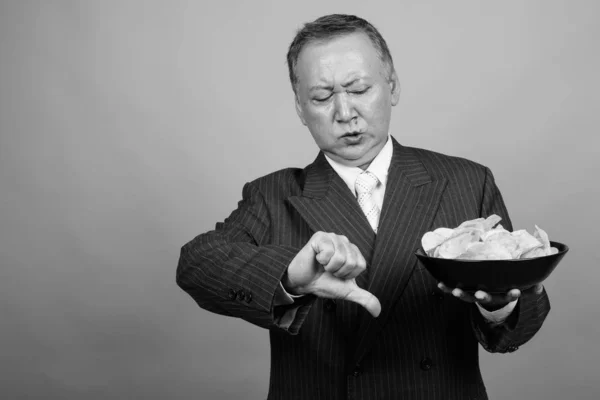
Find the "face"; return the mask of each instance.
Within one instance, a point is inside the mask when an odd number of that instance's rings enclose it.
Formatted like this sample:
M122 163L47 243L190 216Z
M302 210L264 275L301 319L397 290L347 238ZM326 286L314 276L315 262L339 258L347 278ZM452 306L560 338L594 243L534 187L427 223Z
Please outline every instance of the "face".
M400 88L396 74L390 74L378 55L369 38L364 33L354 33L322 43L312 43L305 46L299 55L296 68L297 79L296 110L302 122L309 130L320 149L334 160L346 165L366 168L387 142L391 113L391 107L396 105L399 99Z

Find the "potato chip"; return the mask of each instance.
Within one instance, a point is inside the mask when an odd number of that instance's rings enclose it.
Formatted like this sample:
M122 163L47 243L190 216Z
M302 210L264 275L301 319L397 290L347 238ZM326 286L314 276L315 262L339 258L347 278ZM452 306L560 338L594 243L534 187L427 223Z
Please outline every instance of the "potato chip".
M469 228L471 227L480 229L478 228L483 228L483 223L485 220L485 218L476 218L476 219L465 221L458 226L457 228Z
M533 235L541 244L541 246L532 250L525 252L524 251L520 258L531 258L544 256L554 254L559 251L558 249L551 247L549 239L547 233L536 225L535 226L535 231Z
M542 247L538 247L524 253L519 257L524 259L526 258L530 258L541 257L547 255L547 251Z
M486 232L493 228L502 218L494 214L485 219L483 218L479 218L463 222L458 228L474 228L478 230L482 233Z
M542 243L545 249L551 248L550 247L550 245L549 238L546 232L538 227L539 226L535 225L535 231L533 235L535 237Z
M536 238L525 230L520 230L512 232L512 236L517 240L519 244L518 251L515 255L515 258L520 258L522 254L532 250L536 248L543 247L543 243Z
M435 249L447 239L445 237L435 232L427 232L422 238L421 242L423 249L427 254L431 256L430 252Z
M502 227L502 225L497 225L499 226L495 228L487 231L483 234L481 236L481 240L484 241L488 240L491 236L502 233L506 233L510 234L510 231L507 230Z
M456 229L438 228L432 232L427 232L422 238L422 246L427 255L434 257L453 259L484 260L496 260L526 258L539 257L557 253L558 249L551 247L548 234L536 225L533 235L523 229L511 232L507 230L500 224L501 218L495 214L485 218L478 218L463 222Z
M445 237L446 239L449 238L454 235L454 229L447 228L443 228L443 227L441 228L437 228L434 232L440 235Z
M454 234L454 230L447 228L438 228L432 232L428 232L423 236L422 241L422 246L424 250L428 255L433 256L433 250L449 238ZM431 254L429 254L431 250Z
M507 259L513 259L512 254L498 242L489 242L479 242L471 243L468 248L464 253L460 255L460 259L475 260Z
M439 256L443 258L456 258L466 251L469 243L476 242L478 241L481 234L478 229L470 228L463 228L461 229L456 229L455 234L442 243L439 247Z

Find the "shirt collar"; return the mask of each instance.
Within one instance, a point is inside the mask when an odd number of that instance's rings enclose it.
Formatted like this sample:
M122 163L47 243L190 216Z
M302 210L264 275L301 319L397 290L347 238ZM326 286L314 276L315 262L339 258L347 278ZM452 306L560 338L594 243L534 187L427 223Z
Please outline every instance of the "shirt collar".
M392 157L393 149L393 145L389 135L388 136L387 142L370 164L366 170L371 172L376 176L383 187L387 185L388 172ZM333 160L325 154L325 157L334 170L342 179L353 193L355 193L355 182L359 174L364 171L360 168L347 166Z

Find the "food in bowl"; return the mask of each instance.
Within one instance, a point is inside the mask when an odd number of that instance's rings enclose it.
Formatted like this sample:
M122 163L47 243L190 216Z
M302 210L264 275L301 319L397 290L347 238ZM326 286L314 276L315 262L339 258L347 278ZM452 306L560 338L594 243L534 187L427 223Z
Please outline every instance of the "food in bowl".
M430 257L449 259L472 260L501 260L534 258L558 253L557 247L551 246L548 234L536 225L532 235L524 229L511 232L502 227L499 223L502 218L494 214L486 218L479 218L463 222L457 227L453 229L442 227L426 233L422 237L421 242L424 252Z

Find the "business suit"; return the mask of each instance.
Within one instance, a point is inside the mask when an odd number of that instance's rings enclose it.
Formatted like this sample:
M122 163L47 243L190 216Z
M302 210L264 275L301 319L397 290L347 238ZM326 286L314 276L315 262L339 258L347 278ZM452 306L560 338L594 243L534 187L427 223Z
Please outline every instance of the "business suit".
M201 307L216 313L242 318L256 325L270 329L271 355L270 399L487 399L478 364L478 341L489 352L511 352L527 341L539 330L550 308L547 294L524 293L510 317L501 326L493 328L485 321L475 306L441 294L436 287L437 282L418 263L413 254L425 232L440 226L453 227L466 220L493 214L501 215L504 228L512 228L503 200L488 169L470 161L423 150L402 146L393 140L393 153L377 236L373 231L351 192L321 154L305 169L284 169L245 185L239 206L224 223L218 223L215 230L199 236L183 247L177 271L177 282ZM305 296L290 306L273 306L274 297L287 266L316 230L346 235L359 249L368 263L367 272L357 277L357 283L375 295L381 301L382 313L375 319L354 303ZM281 315L291 307L297 308L294 321L286 330L278 327Z

